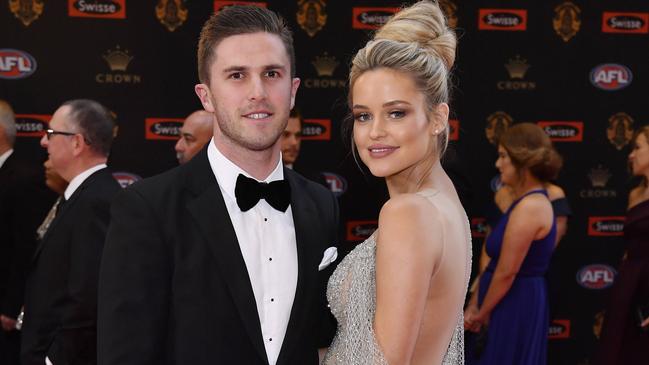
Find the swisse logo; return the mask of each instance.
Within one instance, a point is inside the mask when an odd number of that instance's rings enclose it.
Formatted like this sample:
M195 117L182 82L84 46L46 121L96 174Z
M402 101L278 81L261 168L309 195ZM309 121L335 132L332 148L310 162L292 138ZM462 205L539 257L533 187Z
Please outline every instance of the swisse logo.
M553 340L562 339L566 339L570 338L570 333L571 321L566 319L556 319L551 321L548 331L548 339Z
M329 187L332 192L337 198L343 194L347 191L347 181L341 176L337 174L330 172L322 172Z
M455 119L451 119L453 120L449 120L449 141L455 141L459 140L459 132L460 124L459 120Z
M630 85L633 77L631 70L627 67L623 65L610 63L612 64L603 64L595 67L590 74L590 81L592 85L600 89L608 91L613 91L623 89Z
M606 33L649 33L649 13L612 12L604 12L602 20L602 31Z
M490 30L513 31L525 31L527 27L527 10L521 9L479 9L478 26L479 30Z
M0 79L20 79L25 78L31 75L36 71L37 65L36 60L31 55L24 51L13 49L0 49Z
M378 221L374 220L364 220L362 221L348 221L347 226L346 237L347 241L361 241L367 239L377 229L378 225Z
M387 22L399 9L394 7L353 7L353 20L352 27L355 29L377 29Z
M614 282L616 271L610 266L602 264L593 264L584 267L579 270L576 277L578 284L587 289L604 289L610 287Z
M31 114L16 114L15 117L16 127L17 131L16 135L20 137L34 137L41 138L44 134L46 129L48 128L49 122L51 119L51 115Z
M180 136L180 131L184 119L180 118L145 118L145 138L149 140L177 140Z
M577 121L539 121L537 124L545 131L552 141L557 142L581 142L583 139L583 122Z
M119 183L122 188L125 188L142 179L141 178L141 177L135 174L130 173L126 172L115 172L112 174L114 179Z
M126 18L126 0L69 0L68 13L70 17L80 17L101 18L124 19Z
M224 8L234 5L241 5L256 6L264 8L267 8L267 3L265 2L259 2L237 1L221 1L217 0L215 1L214 2L214 12L217 13Z
M302 140L331 140L331 120L327 119L305 119L302 128Z
M623 216L609 216L605 217L588 217L588 236L622 236L623 232L625 217Z
M481 217L475 217L471 219L470 227L471 225L471 232L472 238L482 238L486 237L487 228L486 219L487 218Z

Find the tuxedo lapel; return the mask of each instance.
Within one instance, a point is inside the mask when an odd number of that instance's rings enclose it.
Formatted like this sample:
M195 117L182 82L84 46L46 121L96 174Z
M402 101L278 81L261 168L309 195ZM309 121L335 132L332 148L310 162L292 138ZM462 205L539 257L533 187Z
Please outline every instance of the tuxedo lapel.
M318 262L317 237L315 237L314 227L317 227L317 212L313 201L305 190L303 183L294 177L293 173L284 168L285 179L289 181L291 188L291 205L295 229L298 260L298 278L295 296L287 329L277 363L286 365L295 346L304 342L300 339L306 335L314 335L304 333L304 325L308 322L304 316L315 314L305 312L309 305L308 298L312 297L313 293L317 286L317 268Z
M239 245L234 228L231 222L222 194L210 167L205 150L204 150L187 164L187 187L194 193L194 197L189 199L186 206L199 228L206 241L210 251L218 264L219 270L234 300L241 319L252 343L262 359L267 360L256 303L249 276Z

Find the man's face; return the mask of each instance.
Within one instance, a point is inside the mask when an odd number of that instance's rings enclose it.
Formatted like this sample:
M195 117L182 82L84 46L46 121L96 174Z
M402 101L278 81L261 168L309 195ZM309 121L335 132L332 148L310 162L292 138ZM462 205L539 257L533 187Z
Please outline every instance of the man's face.
M301 123L299 118L289 118L287 125L280 139L281 145L283 163L289 165L293 165L299 156L301 141Z
M229 144L252 151L262 151L274 148L278 145L278 140L286 125L290 109L292 108L299 83L299 79L291 77L289 56L280 38L272 34L260 32L233 36L223 39L215 49L215 59L211 66L210 85L200 84L196 86L196 91L207 112L214 112L216 116L218 131Z
M180 132L180 138L175 146L176 155L180 164L184 164L190 160L208 143L212 136L212 125L211 121L212 115L206 112L196 112L189 116L184 122Z
M74 150L75 136L71 136L59 134L53 134L48 138L45 134L41 139L40 143L42 147L46 148L53 168L56 172L69 181L66 175L66 169L70 164L74 157ZM63 132L76 133L68 122L70 110L70 106L62 106L54 113L48 126L55 131Z

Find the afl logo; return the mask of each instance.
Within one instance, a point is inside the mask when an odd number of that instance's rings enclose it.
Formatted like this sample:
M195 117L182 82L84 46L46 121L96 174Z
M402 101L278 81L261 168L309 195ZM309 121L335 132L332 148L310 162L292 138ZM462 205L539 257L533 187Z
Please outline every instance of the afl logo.
M610 266L602 264L594 264L583 267L579 270L576 277L578 284L587 289L604 289L609 287L613 284L616 273L616 271Z
M20 50L12 49L0 49L0 79L20 79L25 78L33 74L37 68L36 60L28 53Z
M352 25L354 29L378 29L390 19L399 9L392 7L355 7L353 10L353 23Z
M347 181L341 176L337 174L329 172L322 172L329 187L332 192L337 197L338 197L345 193L347 189Z
M142 179L141 178L141 177L137 175L131 173L125 172L115 172L112 174L114 179L119 183L122 188L125 188L134 183Z
M513 31L525 31L527 26L527 10L521 9L479 9L478 26L479 30L490 30Z
M592 85L602 90L611 91L619 90L625 88L631 84L633 76L631 70L626 66L618 64L603 64L596 67L591 71L590 80Z

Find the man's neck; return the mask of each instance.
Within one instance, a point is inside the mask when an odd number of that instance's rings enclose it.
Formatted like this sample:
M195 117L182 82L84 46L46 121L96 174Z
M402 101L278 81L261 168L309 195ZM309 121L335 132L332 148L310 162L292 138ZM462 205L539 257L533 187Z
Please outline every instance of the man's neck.
M259 151L255 151L241 147L223 138L218 138L214 137L214 142L219 151L230 161L259 181L266 179L276 168L280 157L280 148L279 143L275 143L274 145L267 149Z
M77 176L87 170L91 168L100 164L104 164L108 161L106 157L90 157L79 161L71 167L71 168L66 175L67 176L63 176L65 180L69 182Z
M7 144L2 143L1 145L0 143L0 155L2 155L8 151L12 149L12 146L11 146Z

